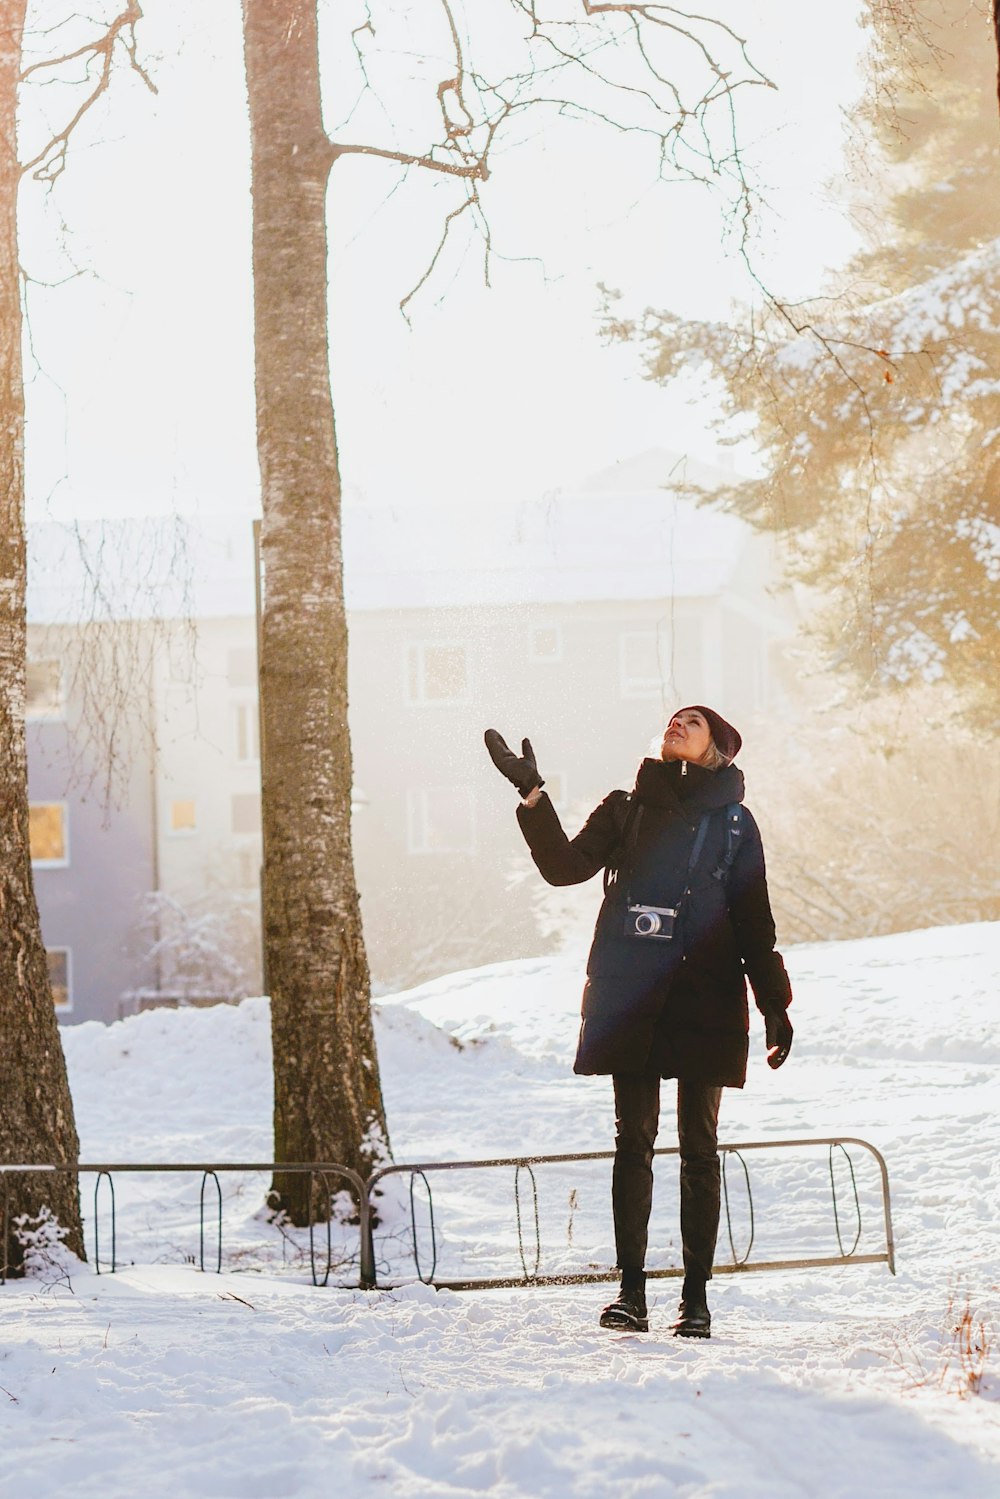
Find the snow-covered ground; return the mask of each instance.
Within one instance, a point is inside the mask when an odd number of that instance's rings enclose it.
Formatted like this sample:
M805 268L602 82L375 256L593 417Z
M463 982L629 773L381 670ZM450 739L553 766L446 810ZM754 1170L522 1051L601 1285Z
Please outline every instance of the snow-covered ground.
M375 1293L311 1286L304 1236L282 1234L259 1213L264 1176L224 1177L223 1275L196 1270L198 1177L116 1177L119 1272L112 1277L75 1265L0 1290L0 1492L132 1498L375 1495L501 1499L840 1496L984 1496L1000 1493L1000 923L791 951L797 1033L790 1063L772 1075L756 1024L747 1089L723 1096L723 1140L862 1135L886 1154L893 1191L898 1275L881 1266L721 1275L712 1283L713 1340L683 1344L668 1333L679 1282L653 1281L649 1335L604 1334L595 1325L608 1286L471 1292L435 1291L415 1281L407 1178L388 1190L376 1246L381 1276L407 1284ZM580 984L580 960L524 961L451 976L379 1004L378 1037L395 1159L405 1161L607 1149L611 1139L610 1082L570 1075ZM108 1028L88 1024L64 1033L85 1161L267 1160L271 1149L267 1002L254 999L237 1008L147 1014ZM755 1211L755 1259L836 1253L827 1152L816 1148L747 1153ZM431 1178L440 1277L519 1272L512 1170ZM612 1252L606 1164L538 1168L541 1273L609 1264ZM676 1161L660 1160L650 1263L677 1266ZM877 1175L864 1151L852 1150L862 1212L861 1252L882 1244ZM954 1330L967 1299L989 1347L963 1362ZM729 1176L735 1249L745 1250L750 1222L741 1170ZM357 1230L335 1232L333 1281L356 1275ZM847 1162L835 1159L844 1241L856 1230ZM421 1263L431 1262L427 1193L418 1181L414 1204ZM530 1262L535 1253L530 1184L521 1176L522 1235ZM666 1083L662 1144L675 1143ZM102 1253L109 1249L106 1183L102 1188ZM718 1259L730 1257L724 1226Z

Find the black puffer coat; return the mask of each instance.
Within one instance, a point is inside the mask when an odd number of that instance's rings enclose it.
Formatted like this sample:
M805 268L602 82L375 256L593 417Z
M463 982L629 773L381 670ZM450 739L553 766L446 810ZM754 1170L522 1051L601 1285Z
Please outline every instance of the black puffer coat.
M744 775L733 765L712 772L696 765L645 759L640 766L633 794L615 790L595 809L576 838L568 839L547 796L534 807L518 807L518 820L537 867L550 885L585 882L601 869L617 870L600 909L588 963L575 1072L587 1074L634 1073L653 1068L662 1076L742 1088L746 1075L748 1020L745 977L749 979L759 1008L786 1008L792 997L782 958L776 951L760 832L747 809L734 861L724 880L718 878L726 853L726 806L743 801ZM627 902L674 908L682 893L700 819L710 813L707 834L672 941L625 936Z

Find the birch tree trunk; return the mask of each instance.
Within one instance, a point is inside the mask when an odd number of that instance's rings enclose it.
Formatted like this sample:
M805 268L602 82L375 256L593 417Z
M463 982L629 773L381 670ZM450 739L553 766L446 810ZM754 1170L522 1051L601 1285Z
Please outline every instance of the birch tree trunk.
M24 516L24 407L21 345L22 327L16 205L21 177L15 129L25 2L0 5L0 1163L76 1163L79 1147L34 890L30 858L26 749L24 725L26 662L26 554ZM65 1244L82 1258L84 1253L76 1176L70 1173L8 1177L8 1226L0 1252L9 1274L22 1266L22 1248L13 1230L13 1220L23 1213L35 1218L47 1208L66 1231Z
M265 960L273 1026L275 1160L333 1160L364 1171L387 1154L387 1137L370 1010L370 982L354 874L351 838L351 754L347 718L347 637L342 574L339 470L329 373L328 340L326 193L332 152L322 123L315 0L244 0L245 49L251 124L257 427L263 515L261 534L264 589L261 643L263 894ZM323 1201L308 1202L307 1178L277 1173L272 1198L297 1224L324 1213Z

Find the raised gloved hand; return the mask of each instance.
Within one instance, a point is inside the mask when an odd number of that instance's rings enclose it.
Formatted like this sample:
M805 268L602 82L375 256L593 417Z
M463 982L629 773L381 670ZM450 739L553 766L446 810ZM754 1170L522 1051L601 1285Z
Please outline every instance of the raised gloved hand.
M773 1006L764 1010L768 1065L773 1069L780 1067L788 1057L793 1039L793 1028L785 1009L779 1006Z
M517 756L508 746L500 734L495 729L488 729L484 735L485 745L495 766L516 787L523 799L534 789L543 786L544 782L538 771L530 741L526 738L522 739L521 756Z

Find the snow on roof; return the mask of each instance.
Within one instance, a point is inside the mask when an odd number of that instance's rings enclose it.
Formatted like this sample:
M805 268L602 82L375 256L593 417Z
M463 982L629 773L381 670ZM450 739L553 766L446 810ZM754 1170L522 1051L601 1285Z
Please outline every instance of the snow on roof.
M255 607L252 524L249 518L175 515L67 523L47 522L28 525L28 621L65 624L96 621L159 618L202 618L252 615Z
M348 608L354 611L433 607L711 596L726 590L750 538L749 528L735 517L672 492L666 485L692 483L708 488L732 479L732 475L671 453L648 453L569 490L538 500L482 508L373 506L347 501L344 511L345 582ZM38 622L72 622L91 619L222 617L254 613L252 521L249 517L174 516L64 524L49 522L29 526L29 619Z
M345 525L348 606L356 609L584 601L710 596L726 589L748 540L747 528L734 517L655 491L622 495L565 493L542 503L495 510L485 524L477 516L474 528L457 512L398 512L389 518L370 511L347 514Z

